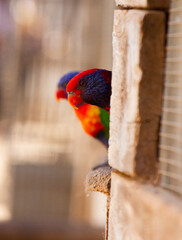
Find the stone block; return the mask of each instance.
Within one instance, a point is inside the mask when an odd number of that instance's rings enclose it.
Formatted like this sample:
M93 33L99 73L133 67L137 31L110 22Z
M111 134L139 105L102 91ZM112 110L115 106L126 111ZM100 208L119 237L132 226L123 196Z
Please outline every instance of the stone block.
M114 0L116 1L116 5L119 6L126 8L137 8L154 9L168 9L169 7L170 1L168 0Z
M157 167L157 150L159 122L161 114L164 61L165 37L165 14L161 11L127 10L115 10L113 38L113 67L112 86L110 126L109 162L111 166L119 171L132 176L139 176L147 178L155 176Z
M180 198L165 190L158 187L154 187L149 185L140 184L125 177L113 172L111 179L111 198L109 216L109 225L108 240L170 240L172 239L179 240L181 239L182 227L182 203Z

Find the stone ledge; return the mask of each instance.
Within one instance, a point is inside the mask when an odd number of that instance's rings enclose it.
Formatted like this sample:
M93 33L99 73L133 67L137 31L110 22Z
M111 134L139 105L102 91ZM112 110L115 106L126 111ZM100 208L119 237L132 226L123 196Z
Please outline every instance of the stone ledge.
M163 1L159 0L114 0L116 1L116 5L119 6L123 7L124 8L136 8L153 9L168 9L169 7L170 1L168 0L161 0Z
M149 240L169 240L173 239L177 240L181 240L182 226L182 203L181 198L172 193L161 188L152 186L148 184L141 184L128 178L123 177L122 175L114 172L112 172L111 177L112 181L111 192L111 198L109 216L109 240L128 240L126 239L135 240Z
M90 191L94 191L103 193L107 195L111 194L110 193L111 178L111 174L112 168L108 166L104 166L106 167L101 167L88 173L86 179L85 184L85 188L86 192Z

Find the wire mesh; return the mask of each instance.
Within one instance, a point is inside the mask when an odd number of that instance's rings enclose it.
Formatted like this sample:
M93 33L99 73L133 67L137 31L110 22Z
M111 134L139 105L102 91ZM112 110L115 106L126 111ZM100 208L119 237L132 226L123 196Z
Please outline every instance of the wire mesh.
M182 195L182 64L182 0L171 0L171 3L169 11L169 17L168 26L167 41L166 64L165 76L164 91L163 101L162 118L161 128L160 135L160 143L159 147L160 151L160 162L161 184L162 186L179 194Z

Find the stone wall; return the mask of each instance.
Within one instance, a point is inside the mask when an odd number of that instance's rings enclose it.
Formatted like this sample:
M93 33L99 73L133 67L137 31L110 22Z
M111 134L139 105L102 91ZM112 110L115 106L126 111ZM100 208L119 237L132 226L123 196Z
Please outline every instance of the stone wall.
M109 161L110 165L114 168L111 174L111 186L109 215L108 234L107 239L112 240L146 240L181 239L182 225L182 205L179 197L157 186L160 181L160 175L158 171L158 149L159 127L161 112L163 88L165 53L165 33L167 20L166 11L169 6L169 1L143 0L116 0L117 8L114 15L113 48L113 71L111 103Z
M131 179L126 178L117 173L113 173L112 178L111 199L109 217L109 240L170 240L181 240L182 224L182 208L181 199L173 195L169 192L162 189L158 187L151 186L151 184L142 184L135 181Z
M112 167L132 176L138 175L148 178L156 174L158 129L161 112L163 77L164 44L165 36L165 15L162 11L144 10L120 10L115 10L114 21L113 44L113 70L112 87L110 127L111 128L110 137L109 160Z

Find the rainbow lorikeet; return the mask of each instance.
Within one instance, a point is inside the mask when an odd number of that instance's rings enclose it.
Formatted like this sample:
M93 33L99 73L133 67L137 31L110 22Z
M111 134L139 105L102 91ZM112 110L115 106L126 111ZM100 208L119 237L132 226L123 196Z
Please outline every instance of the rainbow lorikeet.
M74 109L77 116L80 121L85 132L91 136L99 140L107 147L108 147L109 132L109 113L107 112L103 109L93 105L87 104L83 104L75 109ZM62 98L68 99L67 98L68 96L66 91L66 87L70 80L74 77L80 73L76 71L74 72L70 72L61 77L59 81L57 86L56 97L58 100Z
M69 82L66 89L68 96L69 103L75 108L79 108L81 106L86 103L88 104L95 105L101 108L102 108L108 112L110 112L110 106L111 86L111 82L112 72L107 70L93 68L95 69L90 69L82 72L73 77Z

